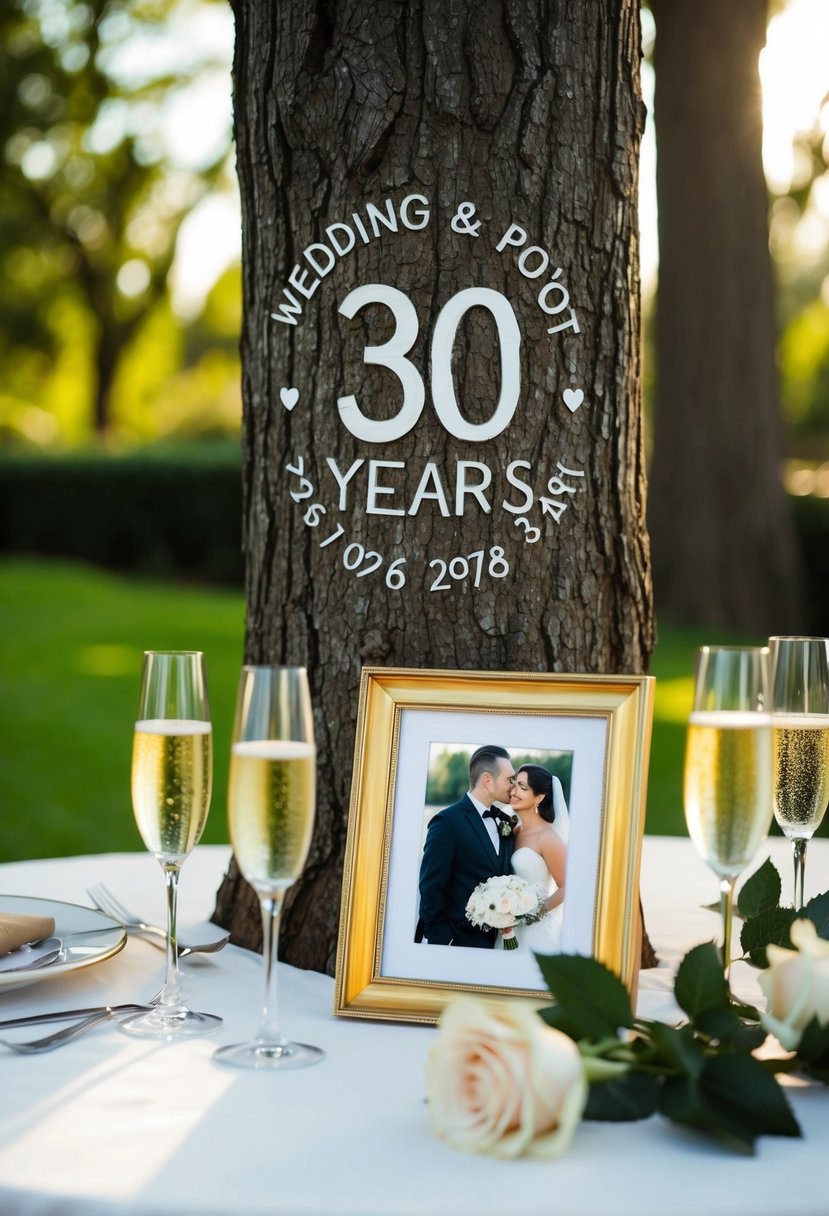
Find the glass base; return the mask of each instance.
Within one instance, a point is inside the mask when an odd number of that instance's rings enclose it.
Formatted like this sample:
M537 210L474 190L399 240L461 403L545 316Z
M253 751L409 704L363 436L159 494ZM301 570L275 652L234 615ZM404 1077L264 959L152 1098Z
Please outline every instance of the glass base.
M183 1009L165 1011L160 1007L148 1012L135 1015L119 1021L118 1028L121 1032L132 1036L150 1039L172 1040L209 1035L219 1030L223 1023L222 1018L214 1015Z
M212 1058L218 1063L228 1067L261 1070L283 1070L309 1067L323 1061L325 1054L321 1049L311 1045L286 1041L271 1043L261 1040L254 1040L248 1043L236 1044L217 1049Z

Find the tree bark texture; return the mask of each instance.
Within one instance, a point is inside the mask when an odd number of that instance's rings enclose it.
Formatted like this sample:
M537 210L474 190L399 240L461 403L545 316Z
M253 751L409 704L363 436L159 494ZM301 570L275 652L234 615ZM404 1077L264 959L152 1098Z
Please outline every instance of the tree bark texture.
M639 88L640 22L634 0L423 0L413 1L237 3L236 138L243 211L244 328L243 341L245 539L248 661L303 664L310 670L318 748L318 821L308 866L289 896L282 933L282 954L296 965L331 971L334 959L361 665L587 672L645 671L653 638L641 433L637 200L639 142L643 117ZM486 442L462 441L441 424L430 401L431 345L437 315L448 300L474 286L509 298L521 332L521 391L512 423ZM418 336L409 356L427 385L424 410L412 430L389 444L362 443L341 421L337 399L352 392L372 419L393 418L400 410L401 384L388 370L363 362L364 347L388 341L394 329L387 307L374 304L347 320L337 306L357 286L380 283L406 293L417 311ZM368 203L395 209L412 193L429 200L429 225L358 241L306 300L297 325L274 321L291 270L332 223L366 221ZM499 337L487 308L474 307L458 323L450 368L458 409L475 426L491 417L502 380ZM540 495L560 464L581 473L558 521L534 507L520 527L501 500L521 501L503 473L517 459ZM220 892L217 917L255 945L251 899L234 866ZM559 268L579 325L551 335L537 296ZM456 512L456 465L466 459L491 469L490 510L470 493ZM495 247L512 223L552 259L545 274L533 279L518 268L519 246ZM485 554L481 579L445 577L450 589L430 591L439 569L428 563L480 550ZM384 569L363 577L345 567L343 546L354 541L384 557ZM369 459L403 463L381 471L380 483L395 492L374 499L401 514L376 514L367 509ZM434 462L446 494L417 498L427 462ZM299 480L285 468L300 457L315 494L296 503ZM405 588L394 590L383 580L390 561L404 556ZM341 502L328 457L344 472L363 459ZM450 223L465 201L473 203L477 236ZM489 575L492 547L504 552L509 576ZM319 527L302 521L309 503L327 506ZM529 255L525 270L544 264L541 252ZM341 523L342 541L320 544Z
M648 516L652 545L656 612L685 623L768 634L795 631L798 626L797 542L781 481L782 431L778 406L772 276L767 231L767 194L762 163L762 116L758 60L766 32L766 0L723 5L716 0L652 0L657 30L654 65L660 262L657 322L657 384Z

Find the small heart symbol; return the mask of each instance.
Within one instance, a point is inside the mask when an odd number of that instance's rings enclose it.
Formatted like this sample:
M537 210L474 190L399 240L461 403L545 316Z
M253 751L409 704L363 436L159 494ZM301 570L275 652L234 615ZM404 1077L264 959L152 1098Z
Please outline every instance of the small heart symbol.
M289 412L293 410L299 399L299 390L294 387L288 388L284 387L280 391L280 398L283 405Z
M580 389L566 389L563 393L563 401L571 413L575 413L584 401L584 392Z

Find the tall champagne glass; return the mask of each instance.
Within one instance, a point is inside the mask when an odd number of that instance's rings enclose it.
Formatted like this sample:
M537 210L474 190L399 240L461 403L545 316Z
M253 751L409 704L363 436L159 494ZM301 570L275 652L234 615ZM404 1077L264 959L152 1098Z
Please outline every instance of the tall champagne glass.
M208 815L212 781L212 733L206 690L204 659L200 652L146 652L143 661L138 717L135 727L132 767L132 799L135 818L145 846L158 859L164 873L167 898L167 953L164 989L155 1009L120 1022L120 1029L129 1034L150 1038L172 1039L213 1033L221 1024L221 1017L191 1011L184 1002L179 979L176 928L177 891L180 868L201 836Z
M258 1031L253 1041L221 1048L214 1056L222 1064L241 1068L276 1069L305 1067L320 1062L324 1053L317 1047L289 1041L280 1031L277 1016L277 960L279 920L284 895L303 869L313 833L316 785L316 758L312 714L306 671L300 667L243 667L239 686L230 765L228 808L231 840L240 870L259 896L262 916L265 981L264 1007Z
M794 865L794 907L801 908L805 901L805 868L806 846L823 819L829 800L829 638L776 636L769 640L772 675L773 779L774 816L784 835L792 842Z
M733 892L736 879L752 859L766 835L771 821L771 719L767 709L768 650L764 648L703 647L698 654L693 707L687 738L684 783L685 814L690 836L698 852L720 879L721 905L723 924L723 970L727 980L730 966Z

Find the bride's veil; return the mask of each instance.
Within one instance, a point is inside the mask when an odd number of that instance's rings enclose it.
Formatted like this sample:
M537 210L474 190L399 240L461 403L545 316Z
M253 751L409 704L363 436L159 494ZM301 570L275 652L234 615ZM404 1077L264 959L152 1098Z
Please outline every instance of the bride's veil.
M566 844L569 839L569 813L561 782L557 776L552 775L552 799L555 818L552 827Z

